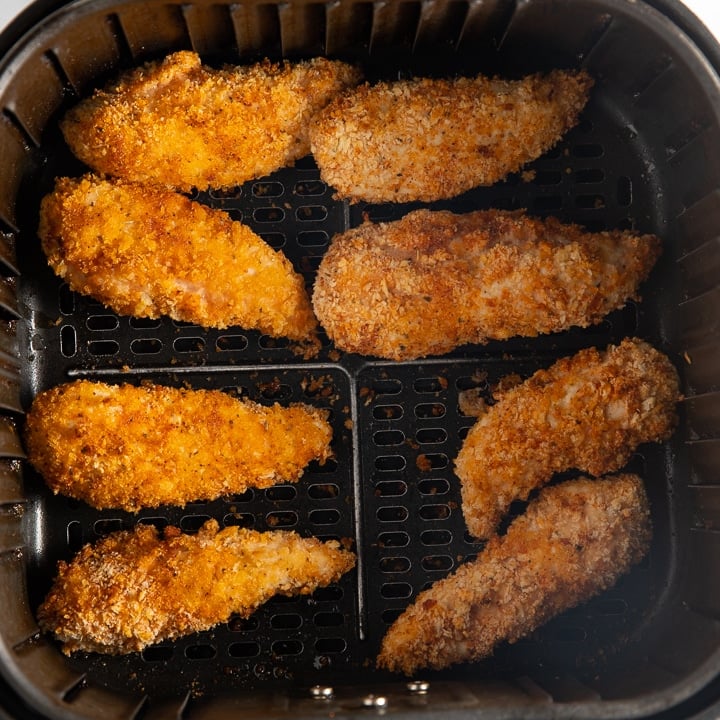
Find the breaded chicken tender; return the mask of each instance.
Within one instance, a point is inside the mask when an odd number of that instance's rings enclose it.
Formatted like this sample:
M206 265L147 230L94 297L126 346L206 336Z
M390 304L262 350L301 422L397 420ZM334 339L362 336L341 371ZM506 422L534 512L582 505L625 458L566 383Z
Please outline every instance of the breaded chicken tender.
M476 537L489 538L514 500L526 500L532 490L550 481L554 473L575 469L598 476L621 469L641 443L664 441L670 437L676 424L676 404L680 398L677 372L666 356L639 339L628 339L601 352L593 348L582 350L572 357L564 358L504 393L470 429L455 462L455 472L462 482L462 507L468 530Z
M332 431L326 411L301 404L266 406L232 397L222 391L179 389L157 385L116 385L80 380L55 387L37 395L26 417L25 440L28 458L54 492L82 500L98 509L119 508L130 511L167 504L183 506L190 501L210 500L229 494L240 494L250 487L265 488L278 483L298 481L310 460L323 462L331 456Z
M118 82L82 101L67 113L60 126L65 139L76 156L97 172L139 182L169 186L185 191L193 189L229 188L292 164L310 152L308 129L312 117L342 90L359 82L361 78L357 68L344 63L321 58L295 63L274 64L267 61L251 66L227 67L217 70L203 66L197 53L182 51L170 55L162 61L149 63L124 75Z
M149 645L210 628L229 619L234 614L247 618L261 605L275 595L308 595L316 589L337 581L355 565L355 554L341 548L337 541L321 542L314 538L305 539L290 531L260 532L233 526L220 529L216 520L208 520L196 535L181 534L177 527L166 528L162 538L153 526L139 525L132 531L119 531L83 548L71 563L59 562L58 577L37 613L40 627L55 634L67 655L77 650L115 654L139 651Z
M520 336L530 337L599 322L606 314L636 297L639 284L646 278L661 250L658 237L626 231L590 233L575 225L561 224L556 218L536 219L519 212L484 210L461 215L424 209L411 212L400 220L378 224L366 223L335 236L319 267L313 293L313 306L319 321L339 349L396 360L409 360L428 355L445 353L463 344Z
M53 191L42 200L38 233L51 268L75 291L92 297L121 314L147 318L169 317L207 327L224 328L236 326L311 344L316 343L316 322L303 279L283 253L274 250L247 226L230 218L225 212L210 208L172 191L87 175L81 179L59 178Z
M324 180L336 190L339 197L374 202L432 201L452 197L477 186L494 184L551 148L576 123L586 103L593 81L584 71L574 72L556 70L545 75L536 74L515 81L496 78L420 79L359 86L340 95L315 117L310 133L312 151Z
M587 600L610 587L648 552L651 536L651 526L647 499L641 478L634 475L619 476L597 480L582 478L544 489L523 515L515 519L504 536L495 536L489 541L475 560L461 566L456 572L422 592L386 632L378 659L379 667L410 675L422 668L442 669L456 663L480 660L492 654L495 647L503 641L513 642L525 636L556 615Z

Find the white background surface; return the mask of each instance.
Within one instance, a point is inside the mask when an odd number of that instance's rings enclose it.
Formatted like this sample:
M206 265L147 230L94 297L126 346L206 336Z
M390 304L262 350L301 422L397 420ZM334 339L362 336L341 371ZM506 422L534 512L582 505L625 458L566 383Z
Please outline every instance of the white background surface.
M720 40L720 0L685 0L685 4L700 18L715 35ZM4 28L23 8L30 4L30 0L0 0L0 29Z

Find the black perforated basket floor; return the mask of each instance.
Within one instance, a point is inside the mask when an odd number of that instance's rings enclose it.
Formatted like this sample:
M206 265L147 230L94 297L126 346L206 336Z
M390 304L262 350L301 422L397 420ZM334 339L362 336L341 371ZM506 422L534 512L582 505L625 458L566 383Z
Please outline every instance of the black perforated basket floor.
M645 305L630 304L595 327L546 337L462 348L450 356L409 363L391 363L339 353L326 339L319 357L303 362L288 342L237 329L218 331L171 321L119 317L93 300L72 293L46 270L36 241L22 245L19 263L35 271L23 277L21 291L37 320L32 343L41 347L28 365L27 397L58 383L81 377L120 383L147 381L219 390L265 403L307 402L331 410L335 458L322 466L313 464L300 482L208 503L130 513L93 511L80 503L50 495L35 475L38 532L45 540L31 561L30 590L34 604L46 593L57 559L68 559L84 543L137 522L174 524L192 533L208 518L258 529L284 528L324 538L353 537L360 555L358 571L307 599L276 598L246 621L234 620L213 630L123 658L79 655L71 663L107 686L161 693L176 692L179 678L196 692L220 688L275 686L278 681L305 686L369 675L384 631L419 591L450 572L481 549L465 530L453 460L474 418L461 410L463 394L476 394L491 402L491 386L513 372L523 377L582 347L617 342L625 336L652 334L653 321ZM655 231L655 201L631 134L615 124L611 110L595 99L586 110L581 123L551 152L498 186L478 189L453 200L432 205L461 212L484 207L523 208L537 215L552 214L595 230L616 227ZM244 222L288 256L311 288L318 264L333 235L368 218L376 221L398 218L417 205L352 205L336 201L309 156L292 167L225 193L203 193L196 198ZM560 667L597 669L598 658L621 649L646 621L661 590L668 563L668 541L660 521L653 554L614 589L558 619L513 647L501 647L487 672L516 671L546 663ZM50 188L55 174L81 171L60 143L47 149L48 162L40 174L40 187ZM662 449L649 446L631 464L645 474L663 475ZM667 515L667 497L651 489L655 517Z

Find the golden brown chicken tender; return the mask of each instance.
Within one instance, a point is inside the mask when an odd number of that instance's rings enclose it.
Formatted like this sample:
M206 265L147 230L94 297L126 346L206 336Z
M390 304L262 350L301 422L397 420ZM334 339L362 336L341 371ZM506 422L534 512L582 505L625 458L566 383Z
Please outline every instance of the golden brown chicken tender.
M662 441L669 438L676 424L676 404L680 398L677 372L667 357L640 339L628 339L602 352L592 348L560 360L546 370L540 370L527 380L504 393L471 428L455 461L455 470L462 483L462 508L469 531L478 538L489 538L514 500L526 500L532 490L547 483L556 472L577 469L597 476L620 470L641 443Z
M517 81L483 77L453 79L420 79L360 86L340 95L315 117L310 132L311 148L324 180L336 190L339 197L376 202L430 201L452 197L479 185L491 185L551 148L578 120L593 82L587 73L556 70L546 75L532 75Z
M308 126L313 115L342 90L360 81L358 69L347 64L322 58L296 63L273 64L267 61L247 67L226 67L217 71L203 66L197 53L182 51L127 73L118 82L82 101L66 115L60 126L72 151L95 171L139 182L170 186L185 191L193 189L229 188L289 165L310 152Z
M121 314L151 318L164 316L209 327L224 328L234 326L315 344L317 324L303 278L281 252L275 251L246 225L232 220L224 211L212 209L171 191L88 175L80 179L60 178L53 192L42 200L39 233L50 266L74 291L91 296Z
M490 655L498 644L504 641L513 642L525 636L554 616L585 601L611 586L646 554L652 536L647 499L641 479L633 474L597 480L583 478L544 489L523 515L515 519L504 536L493 536L475 560L461 566L456 572L422 592L386 632L378 659L379 667L411 675L421 668L443 669L455 663L479 660Z
M70 563L60 562L54 585L38 611L40 628L55 634L66 654L80 650L116 654L139 651L151 644L208 629L229 619L233 613L246 618L274 595L306 595L337 580L355 565L355 554L341 548L337 541L321 542L314 538L303 539L294 532L282 531L259 532L234 526L220 529L216 520L208 520L196 535L187 535L172 527L166 528L162 538L153 526L139 525L132 531L115 532L92 545L86 545Z
M656 236L624 231L590 233L575 225L562 224L554 218L536 219L519 212L487 210L458 215L445 211L417 210L394 222L367 223L336 236L319 266L312 301L318 320L339 349L396 360L406 360L447 352L463 344L520 336L534 336L599 322L605 315L636 296L639 284L646 278L660 252L660 242Z
M224 495L243 493L248 487L265 488L281 482L296 482L311 459L323 462L331 456L332 429L327 420L327 411L300 404L263 406L248 400L238 400L220 391L178 389L156 385L114 385L83 380L61 385L39 394L27 415L25 437L28 458L52 490L84 501L98 509L121 508L130 511L167 504L182 506L191 501L215 499Z

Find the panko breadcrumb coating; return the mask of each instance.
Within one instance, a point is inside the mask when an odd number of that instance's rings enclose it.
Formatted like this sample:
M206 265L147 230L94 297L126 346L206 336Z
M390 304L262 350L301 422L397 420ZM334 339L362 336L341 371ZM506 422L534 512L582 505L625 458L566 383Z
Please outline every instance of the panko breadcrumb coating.
M652 535L647 499L641 479L633 474L597 480L582 478L544 489L523 515L515 519L504 536L493 536L475 560L463 565L455 573L424 590L386 632L377 664L385 669L410 675L423 668L442 669L456 663L480 660L492 654L495 647L503 641L513 642L525 636L556 615L587 600L611 586L647 553Z
M316 331L317 325L303 279L283 253L276 251L244 224L232 220L224 211L212 209L172 191L89 175L79 179L59 178L53 191L41 201L39 235L50 266L75 291L94 298L121 314L150 318L165 316L207 327L255 329L272 336L317 344Z
M561 224L556 218L536 219L517 211L483 210L462 215L422 209L410 213L400 220L377 224L367 223L335 236L318 269L312 300L318 320L339 349L396 360L409 360L428 355L443 354L463 344L520 336L535 336L599 322L607 314L636 297L639 284L647 277L661 250L658 237L626 231L586 232L577 225Z
M290 596L310 594L316 589L337 581L355 565L355 554L341 548L337 541L321 542L314 538L304 539L292 531L260 532L233 526L220 529L216 520L208 520L196 535L181 534L177 528L167 527L162 538L152 525L139 525L132 531L119 531L83 548L71 563L60 562L54 585L38 611L39 627L55 634L67 655L78 650L115 654L139 651L149 645L210 628L229 619L234 614L247 618L262 604L277 594Z
M122 76L118 82L82 101L67 113L61 124L65 139L76 156L97 172L140 182L170 186L185 191L193 189L230 188L291 164L310 152L308 129L312 117L342 90L361 81L359 70L347 64L321 58L295 63L274 64L267 61L251 66L226 67L216 70L203 66L196 52L182 51L170 55L162 61L149 63Z
M324 180L336 190L339 197L374 202L432 201L455 196L476 186L494 184L551 148L577 122L593 83L587 73L557 70L544 75L531 75L516 81L484 77L448 79L418 79L359 86L340 95L315 117L310 134L312 151Z
M81 380L57 386L38 395L27 415L25 437L28 458L52 490L84 501L98 509L119 508L130 511L167 504L183 506L190 501L210 500L229 494L240 494L250 487L265 488L281 482L297 482L310 460L323 462L331 456L332 429L327 419L327 411L301 404L264 406L248 400L237 399L217 390L189 390L146 384L137 387L127 384L117 385Z
M582 350L575 355L560 360L504 393L470 429L455 462L455 472L462 482L462 508L469 531L478 538L489 538L514 500L526 500L532 490L545 484L558 472L575 469L598 476L623 468L640 443L664 441L670 437L676 424L676 404L680 398L677 372L667 357L640 339L626 339L602 352L594 348Z

